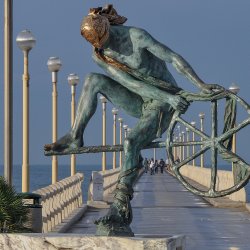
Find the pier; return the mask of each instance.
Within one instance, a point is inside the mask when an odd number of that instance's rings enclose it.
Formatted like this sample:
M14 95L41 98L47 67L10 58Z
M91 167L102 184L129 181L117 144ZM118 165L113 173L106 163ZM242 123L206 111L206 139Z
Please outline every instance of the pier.
M207 201L200 197L193 194L185 189L178 181L175 177L166 172L163 174L150 175L149 173L142 175L135 186L134 198L132 204L134 215L134 219L131 227L137 237L148 235L156 237L165 237L171 235L177 235L181 234L186 236L186 249L205 249L209 250L214 249L218 250L223 249L249 249L250 243L249 235L250 221L250 212L243 206L238 207L237 202L233 202L226 198L217 198L217 205L225 208L218 208L214 207ZM82 234L94 234L96 229L93 221L106 213L107 208L100 208L90 207L84 216L67 231L67 233Z
M65 249L77 250L81 249L96 250L109 249L128 250L250 250L250 244L250 158L249 149L250 119L248 59L246 54L249 49L249 34L243 31L248 30L250 3L239 3L222 0L215 4L194 2L180 4L174 1L170 4L165 1L134 2L130 5L114 0L111 5L98 7L90 1L86 2L61 0L60 3L4 0L0 5L3 9L0 24L3 29L3 45L0 52L3 57L0 73L3 77L2 94L3 108L0 112L2 123L0 178L7 185L1 187L0 210L0 250ZM117 206L112 212L111 223L99 222L98 229L94 222L107 214L114 199L115 190ZM162 168L166 162L163 173L151 174L145 168ZM94 67L102 65L105 70L100 72ZM81 26L79 33L80 19L87 13ZM91 56L95 58L98 65L92 64ZM95 47L93 54L87 42ZM131 219L130 199L133 195L131 202L133 215ZM59 139L69 131L64 140ZM14 188L9 193L7 187ZM105 32L101 35L101 26Z

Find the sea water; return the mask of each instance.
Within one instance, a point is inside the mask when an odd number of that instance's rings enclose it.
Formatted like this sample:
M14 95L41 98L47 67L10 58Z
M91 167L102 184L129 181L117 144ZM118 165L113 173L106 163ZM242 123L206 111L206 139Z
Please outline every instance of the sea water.
M52 172L51 165L30 165L30 193L36 190L47 186L51 184L51 174ZM87 166L83 166L79 165L77 167L77 173L84 173L84 180L82 186L83 200L85 204L87 201L88 193L88 189L91 178L92 171L101 171L101 165L91 165L87 164ZM21 192L22 170L22 165L13 165L13 185L17 192ZM58 180L61 180L70 176L70 165L58 165ZM231 165L224 165L220 166L220 170L224 170L231 171ZM249 201L250 199L250 183L248 183L246 187ZM0 165L0 175L3 175L3 167L4 166ZM113 167L109 164L106 169L110 169Z
M30 187L29 191L32 192L36 190L47 186L51 184L51 178L52 170L51 165L30 165ZM101 165L88 165L86 166L80 166L82 165L77 166L77 173L84 173L84 180L82 186L83 198L85 204L87 200L88 189L91 177L92 171L101 171ZM21 192L22 186L22 165L13 165L13 185L17 192ZM70 176L70 165L58 165L58 181ZM3 167L4 166L0 165L0 175L3 175ZM111 169L113 167L108 165L107 169Z

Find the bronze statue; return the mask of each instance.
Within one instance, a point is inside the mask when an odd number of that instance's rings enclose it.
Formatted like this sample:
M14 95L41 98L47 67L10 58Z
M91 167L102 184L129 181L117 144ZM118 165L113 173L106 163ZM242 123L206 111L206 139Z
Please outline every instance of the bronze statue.
M123 25L127 19L117 13L111 4L103 8L93 8L83 20L81 26L81 35L94 46L93 59L107 74L90 73L86 76L84 87L79 100L75 122L70 132L54 143L45 145L45 153L56 154L69 154L83 146L83 136L84 130L95 111L97 106L97 94L101 94L117 107L124 110L132 116L138 118L138 122L125 140L123 145L125 154L119 179L114 196L114 202L111 206L107 215L94 222L98 225L97 235L113 235L134 236L129 226L132 220L132 213L130 201L133 197L133 183L137 177L140 158L140 151L167 130L175 112L179 114L185 113L191 101L195 99L194 95L189 95L179 87L167 67L166 63L172 64L175 69L201 90L205 98L210 100L224 91L223 87L215 84L206 84L199 77L184 58L156 40L146 31L142 29Z

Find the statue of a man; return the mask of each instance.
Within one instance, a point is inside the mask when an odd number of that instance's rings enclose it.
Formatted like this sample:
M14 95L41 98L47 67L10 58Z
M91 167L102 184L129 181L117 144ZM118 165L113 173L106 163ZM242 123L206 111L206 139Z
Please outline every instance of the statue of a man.
M86 77L82 93L79 100L75 122L70 132L53 144L45 145L45 151L51 151L56 152L60 151L69 152L73 149L83 146L83 133L97 106L97 95L101 94L117 107L123 110L132 116L138 118L138 122L124 141L124 156L122 168L114 197L114 202L111 206L107 215L97 221L99 228L99 234L114 235L133 235L129 225L132 220L132 214L130 202L133 196L133 184L137 176L140 150L166 131L175 109L184 114L189 104L179 93L180 89L166 66L166 62L172 64L176 70L187 78L200 89L208 92L219 87L213 84L205 84L197 75L188 63L179 55L153 38L148 32L143 29L122 25L127 19L117 14L117 13L111 4L103 8L96 8L90 9L90 13L83 20L81 27L81 35L94 46L93 59L107 74L91 73Z

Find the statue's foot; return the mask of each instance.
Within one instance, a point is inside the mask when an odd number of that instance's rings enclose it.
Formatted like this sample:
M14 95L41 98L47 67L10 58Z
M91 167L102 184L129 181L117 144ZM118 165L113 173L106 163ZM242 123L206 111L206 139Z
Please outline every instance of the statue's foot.
M55 143L49 144L44 145L44 151L49 152L49 151L56 152L64 152L72 150L83 146L83 139L81 135L79 138L75 138L69 133L68 133L57 141Z
M118 201L115 201L111 206L107 214L94 222L97 226L97 230L96 234L100 236L122 236L131 237L135 236L131 229L128 222L130 219L128 220L128 216L132 216L132 212L131 208L127 208Z

